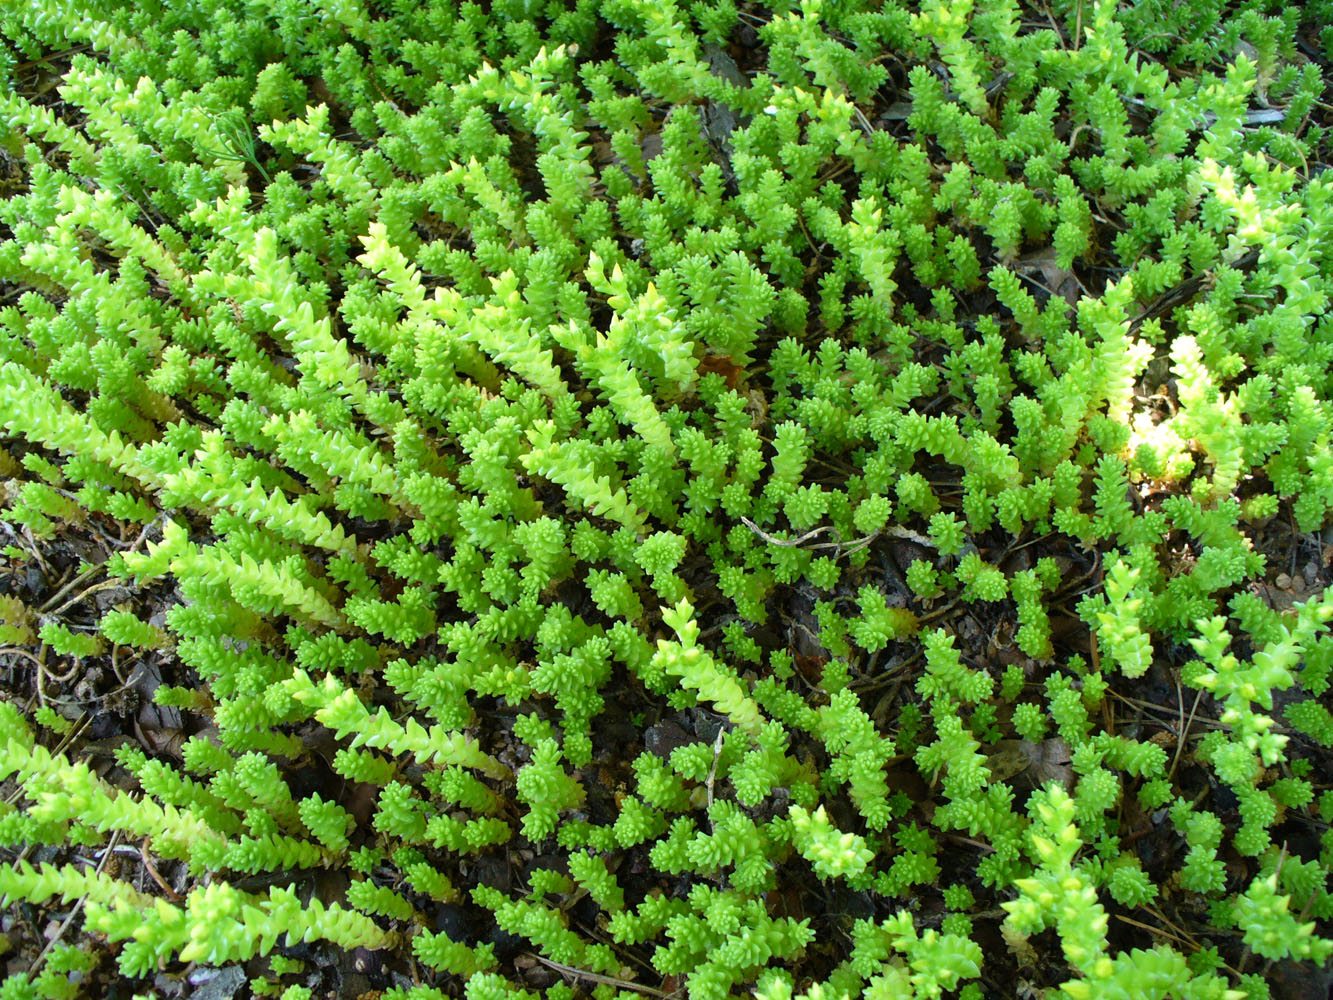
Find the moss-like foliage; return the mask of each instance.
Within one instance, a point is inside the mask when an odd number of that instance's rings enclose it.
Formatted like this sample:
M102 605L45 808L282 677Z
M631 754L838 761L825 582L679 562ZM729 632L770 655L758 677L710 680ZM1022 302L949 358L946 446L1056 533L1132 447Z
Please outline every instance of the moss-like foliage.
M0 701L0 900L61 914L59 941L40 941L0 988L2 998L128 995L193 964L242 965L255 995L310 997L335 953L374 954L388 1000L550 996L981 997L1022 983L1053 998L1268 996L1268 973L1330 958L1333 599L1320 534L1333 518L1333 213L1324 73L1333 49L1328 3L960 0L412 0L73 0L12 5L0 13L0 644L9 696Z

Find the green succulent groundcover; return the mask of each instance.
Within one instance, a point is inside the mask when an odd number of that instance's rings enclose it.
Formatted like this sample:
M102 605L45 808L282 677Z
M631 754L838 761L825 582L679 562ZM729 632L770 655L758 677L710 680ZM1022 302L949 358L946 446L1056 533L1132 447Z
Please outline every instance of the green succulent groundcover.
M1245 998L1322 996L1333 979L1333 630L1333 186L1329 82L1333 3L1232 0L16 0L0 9L0 896L1 998L507 998Z

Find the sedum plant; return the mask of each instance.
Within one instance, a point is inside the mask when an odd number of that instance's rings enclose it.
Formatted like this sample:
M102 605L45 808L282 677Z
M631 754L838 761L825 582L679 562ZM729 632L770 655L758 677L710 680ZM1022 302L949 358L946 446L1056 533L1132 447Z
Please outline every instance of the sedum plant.
M238 967L254 996L318 996L348 966L391 1000L549 996L981 997L1002 985L1046 997L1264 998L1330 960L1332 579L1322 537L1333 511L1330 126L1323 94L1332 41L1325 3L663 0L70 2L0 12L0 840L10 962L0 996L144 995L195 965Z

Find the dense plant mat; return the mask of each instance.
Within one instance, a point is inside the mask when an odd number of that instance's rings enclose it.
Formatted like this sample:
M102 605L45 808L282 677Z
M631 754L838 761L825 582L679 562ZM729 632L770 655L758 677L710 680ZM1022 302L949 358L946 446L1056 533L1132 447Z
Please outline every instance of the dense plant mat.
M435 998L842 997L1254 998L1323 996L1333 939L1332 533L1333 483L1333 174L1328 173L1329 2L754 0L281 0L8 4L0 15L0 666L0 943L8 968L0 998L233 996Z

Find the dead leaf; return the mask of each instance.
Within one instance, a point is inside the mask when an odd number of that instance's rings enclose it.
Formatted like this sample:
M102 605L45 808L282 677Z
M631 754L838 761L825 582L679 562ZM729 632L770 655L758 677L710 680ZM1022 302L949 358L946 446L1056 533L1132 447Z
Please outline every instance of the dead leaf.
M705 356L698 362L698 371L703 374L714 373L722 376L731 390L737 388L744 375L744 369L738 365L729 357L718 355L710 354Z
M1014 262L1014 270L1042 288L1053 296L1061 297L1071 306L1076 306L1082 294L1086 291L1072 271L1059 265L1056 252L1052 247L1025 255Z
M1037 743L1026 740L999 740L988 755L987 765L994 780L1002 781L1018 777L1035 789L1054 780L1071 790L1076 780L1070 764L1070 750L1061 738L1050 738Z
M1038 957L1035 949L1030 943L1026 935L1015 930L1006 922L1001 925L1001 933L1010 951L1016 959L1020 967L1030 967L1038 964Z

